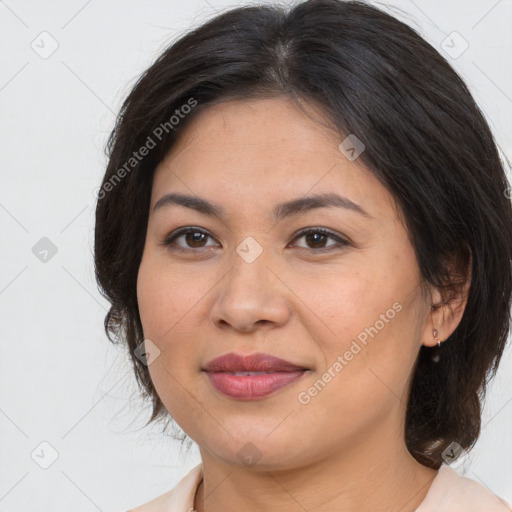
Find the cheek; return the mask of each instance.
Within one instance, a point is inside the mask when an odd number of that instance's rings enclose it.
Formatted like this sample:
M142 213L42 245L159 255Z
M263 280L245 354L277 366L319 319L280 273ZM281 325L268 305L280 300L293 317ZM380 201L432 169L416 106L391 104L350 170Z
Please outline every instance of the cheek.
M358 415L362 408L377 408L396 403L405 390L417 353L417 297L410 294L412 280L396 278L397 273L389 274L374 271L357 273L331 282L343 283L334 287L319 286L317 294L310 292L310 297L318 295L321 299L318 303L317 310L322 313L330 334L321 337L321 346L325 359L324 366L319 368L320 378L325 372L335 375L321 392L326 406L330 402L344 404L345 412L349 410ZM392 282L388 279L388 275L395 276Z
M144 256L139 269L137 281L137 294L138 306L145 337L158 340L163 344L173 331L179 327L174 325L191 310L197 302L198 289L192 275L190 280L183 276L179 270L170 269L149 254Z
M169 327L168 320L174 316L168 294L167 289L161 279L158 279L156 273L147 272L141 267L137 283L137 296L139 312L144 332L144 336L155 341L161 340L163 334ZM169 316L163 314L164 311L168 311Z
M353 266L345 271L334 276L330 276L328 280L318 280L316 284L308 283L307 295L309 308L316 317L322 320L327 330L326 342L330 351L344 352L352 340L362 333L360 338L363 342L365 330L378 321L381 315L391 308L393 303L396 299L396 295L385 293L386 287L375 269L359 270Z
M178 270L169 268L149 253L144 256L139 269L137 281L137 296L139 311L145 337L155 343L160 351L159 355L148 368L150 376L159 396L169 412L181 417L180 411L187 406L187 392L185 388L189 388L190 372L197 364L197 352L194 341L198 325L192 317L197 308L199 299L204 293L204 286L200 284L197 275L188 277Z
M307 422L306 417L315 418L310 428L321 430L321 435L328 439L351 439L355 436L365 436L375 426L401 418L406 402L407 383L412 373L415 356L411 341L406 333L414 330L409 328L410 320L406 311L402 310L380 330L373 331L375 320L366 331L353 323L353 335L333 340L322 348L327 359L325 367L319 368L315 380L310 383L310 388L305 387L298 390L307 393L300 398L311 402L300 409L307 416L301 416ZM361 342L357 335L363 333L365 342Z

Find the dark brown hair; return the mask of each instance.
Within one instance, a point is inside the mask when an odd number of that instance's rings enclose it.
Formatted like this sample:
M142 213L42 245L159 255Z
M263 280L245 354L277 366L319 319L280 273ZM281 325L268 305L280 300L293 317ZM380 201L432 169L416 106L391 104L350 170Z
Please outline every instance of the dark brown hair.
M148 423L168 415L150 379L148 369L133 352L144 338L137 302L136 281L145 242L153 174L189 120L204 108L226 100L284 96L320 105L326 117L341 134L354 134L367 146L359 158L396 199L414 248L424 285L433 285L448 294L460 289L460 278L471 268L471 284L463 317L453 334L438 348L421 347L414 371L406 415L405 438L410 453L423 464L437 469L442 462L442 452L455 440L464 450L473 447L481 429L481 404L489 378L495 374L509 333L512 285L512 211L509 186L490 128L463 81L443 57L413 29L378 8L359 2L331 0L309 0L288 9L269 5L242 7L225 12L175 41L140 77L123 104L106 148L109 161L97 201L95 233L95 272L100 290L112 305L104 321L108 339L127 344L135 373L144 397L152 400L153 412Z

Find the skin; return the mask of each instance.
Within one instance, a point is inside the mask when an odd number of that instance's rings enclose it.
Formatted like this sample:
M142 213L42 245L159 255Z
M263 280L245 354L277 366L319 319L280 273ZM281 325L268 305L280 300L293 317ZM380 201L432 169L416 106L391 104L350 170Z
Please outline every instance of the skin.
M414 511L423 500L437 472L420 464L407 452L404 435L405 408L413 367L421 345L434 346L433 327L438 328L440 341L446 339L457 327L465 306L463 299L448 311L443 307L431 312L430 305L442 298L437 290L422 294L417 260L392 196L358 160L351 161L337 148L344 137L326 125L312 103L304 104L308 116L286 97L225 102L197 113L180 135L176 145L155 171L147 233L137 286L139 308L145 336L162 351L149 366L152 381L169 414L199 446L203 464L203 479L195 499L196 511L305 511L311 512ZM300 380L260 400L244 401L227 397L214 389L201 369L210 359L230 352L271 354L311 369ZM346 364L308 404L299 403L298 394L309 389L347 351L360 332L372 325L398 301L402 309ZM340 207L323 207L275 222L270 215L274 206L282 201L334 191L363 207L371 217ZM152 210L157 201L170 191L199 196L223 207L227 217L209 216L178 204ZM187 225L207 229L209 237L181 236L173 241L176 250L161 244L171 232ZM262 253L249 264L235 250L250 235L261 245ZM295 235L301 228L326 228L350 243L342 247L336 239ZM250 441L261 458L252 467L243 463L236 454ZM135 510L163 510L167 494Z

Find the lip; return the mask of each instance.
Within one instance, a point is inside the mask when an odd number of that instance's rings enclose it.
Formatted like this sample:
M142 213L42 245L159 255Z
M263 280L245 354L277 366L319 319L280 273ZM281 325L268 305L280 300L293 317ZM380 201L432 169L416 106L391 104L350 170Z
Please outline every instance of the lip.
M229 353L211 360L203 369L213 387L227 396L241 400L255 400L260 399L282 388L291 384L302 377L309 369L267 354L254 354L245 356L233 353ZM259 372L254 375L234 375L243 372Z
M248 355L241 355L234 353L229 353L218 357L208 362L203 369L209 372L241 372L245 371L260 372L286 372L309 369L305 367L297 365L283 359L267 354L260 353Z

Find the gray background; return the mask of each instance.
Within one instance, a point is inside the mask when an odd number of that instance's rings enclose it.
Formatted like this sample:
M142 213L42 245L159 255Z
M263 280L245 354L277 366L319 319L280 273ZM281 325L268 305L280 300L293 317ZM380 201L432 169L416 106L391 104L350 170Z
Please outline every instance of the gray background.
M180 453L179 444L163 436L154 428L141 429L150 412L137 398L136 387L124 351L111 345L103 333L103 320L108 306L95 287L92 258L95 193L105 169L103 147L123 98L139 75L177 34L202 22L229 6L247 3L239 1L221 3L213 0L110 0L34 1L0 0L0 164L2 184L0 191L1 264L0 269L0 511L120 511L148 500L172 488L186 472L200 461L196 447L189 458ZM451 45L449 60L465 80L488 119L502 150L512 159L512 71L511 0L450 1L404 0L377 3L417 29L442 53ZM487 398L481 438L471 455L457 468L512 503L512 359L510 345Z

